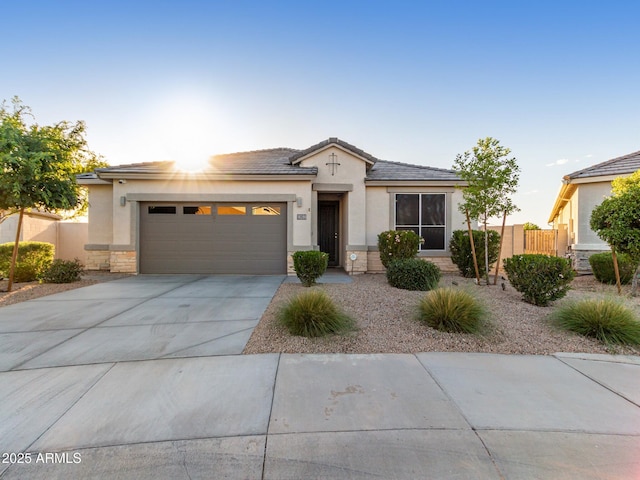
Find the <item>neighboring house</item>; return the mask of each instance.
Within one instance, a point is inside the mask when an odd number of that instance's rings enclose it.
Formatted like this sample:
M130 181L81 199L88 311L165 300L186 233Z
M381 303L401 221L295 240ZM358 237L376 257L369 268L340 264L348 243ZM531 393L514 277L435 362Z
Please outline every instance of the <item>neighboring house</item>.
M204 172L194 173L176 171L172 162L157 162L107 167L79 176L79 182L89 188L89 236L87 246L87 268L136 273L179 273L294 274L291 255L296 251L317 249L329 253L329 265L343 268L349 273L383 271L377 248L377 237L380 232L393 229L412 229L426 239L419 255L431 259L445 270L453 270L448 245L453 230L463 228L465 219L456 206L462 200L461 181L454 171L380 160L338 138L330 138L304 150L281 148L213 156Z
M562 184L549 218L549 223L553 223L553 227L558 230L558 256L566 255L571 257L575 269L580 273L587 273L591 271L588 259L591 254L610 250L609 246L598 237L590 228L590 219L592 210L611 194L611 181L617 177L627 176L640 169L640 151L604 162L570 174L563 177Z

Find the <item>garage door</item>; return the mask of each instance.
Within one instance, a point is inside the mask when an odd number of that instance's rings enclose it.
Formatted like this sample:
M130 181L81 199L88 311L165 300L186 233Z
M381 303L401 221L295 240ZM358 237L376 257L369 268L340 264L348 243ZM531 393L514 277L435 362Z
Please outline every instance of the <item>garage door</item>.
M194 273L217 274L286 274L287 235L286 230L286 203L142 203L140 213L140 273Z

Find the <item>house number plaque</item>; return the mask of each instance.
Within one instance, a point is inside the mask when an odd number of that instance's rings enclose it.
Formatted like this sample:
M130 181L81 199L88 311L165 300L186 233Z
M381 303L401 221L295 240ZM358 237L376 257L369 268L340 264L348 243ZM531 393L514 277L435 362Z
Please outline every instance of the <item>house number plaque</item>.
M307 218L307 214L297 214L297 220L306 220Z

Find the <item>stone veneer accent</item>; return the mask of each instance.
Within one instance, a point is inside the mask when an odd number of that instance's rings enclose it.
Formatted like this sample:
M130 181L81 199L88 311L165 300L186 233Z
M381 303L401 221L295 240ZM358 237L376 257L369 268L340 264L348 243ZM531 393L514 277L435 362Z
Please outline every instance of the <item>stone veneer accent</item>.
M357 251L347 250L345 255L344 268L347 273L352 274L362 274L368 272L368 252L362 251ZM350 258L351 254L357 254L357 258L354 262Z
M417 257L425 260L429 260L438 266L442 272L450 273L454 273L458 271L457 268L448 255L443 257ZM367 256L368 258L368 273L385 273L386 270L381 261L378 251L369 251Z
M607 250L574 250L570 255L571 260L573 269L579 274L591 274L592 270L589 261L590 256L597 253L601 253Z
M110 267L110 252L107 250L86 250L86 255L85 270L102 270L109 271Z
M135 251L110 251L110 271L120 273L137 273L137 260Z

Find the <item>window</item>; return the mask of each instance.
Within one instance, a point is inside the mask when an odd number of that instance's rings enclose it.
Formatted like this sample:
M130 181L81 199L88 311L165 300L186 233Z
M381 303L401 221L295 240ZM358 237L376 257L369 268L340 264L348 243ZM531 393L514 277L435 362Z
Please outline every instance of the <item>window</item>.
M396 194L395 203L395 229L400 230L412 230L424 239L424 243L420 245L420 250L446 250L446 194L422 194Z
M176 214L177 210L176 206L149 206L148 209L148 213L151 214Z
M183 209L183 214L186 215L211 215L211 206L184 206Z
M246 215L246 206L223 206L219 205L217 208L217 215Z
M280 215L281 213L281 208L278 206L264 206L260 205L262 206L253 206L252 209L252 215Z

